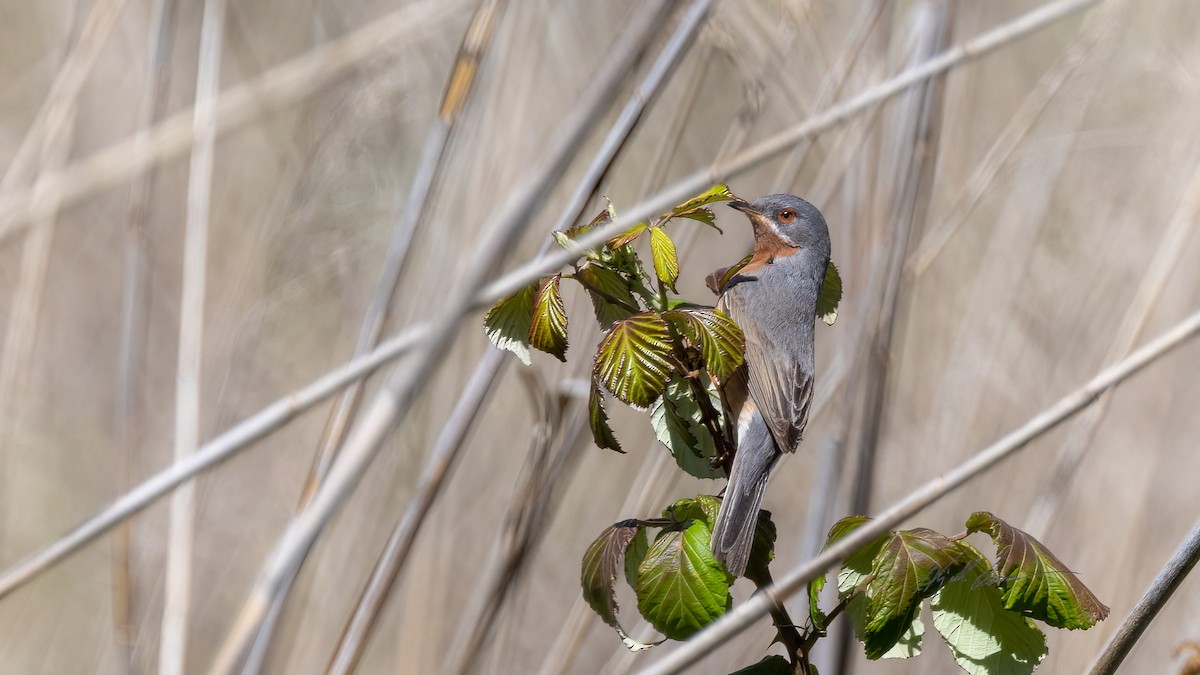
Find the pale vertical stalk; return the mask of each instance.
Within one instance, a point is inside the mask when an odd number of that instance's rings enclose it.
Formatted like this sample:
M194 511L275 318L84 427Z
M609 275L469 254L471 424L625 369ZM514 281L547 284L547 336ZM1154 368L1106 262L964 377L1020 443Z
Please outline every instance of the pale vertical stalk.
M215 104L218 91L226 0L207 0L202 18L193 125L196 140L190 162L185 233L175 405L174 457L177 463L191 456L199 446L203 316L205 293L208 231L210 223L211 192L216 135ZM180 675L184 672L192 571L195 520L194 483L188 483L174 493L170 506L165 590L158 672L163 675Z
M155 173L151 171L131 185L124 245L124 273L120 333L117 360L116 399L114 403L114 454L116 494L125 494L131 488L133 468L141 441L141 419L138 398L142 383L141 361L146 317L146 299L148 290L146 226ZM171 51L176 0L154 0L149 11L148 70L139 113L139 127L144 129L153 125L165 103ZM126 673L132 673L132 648L136 634L134 623L134 586L131 566L132 524L126 520L113 535L113 619L115 636Z

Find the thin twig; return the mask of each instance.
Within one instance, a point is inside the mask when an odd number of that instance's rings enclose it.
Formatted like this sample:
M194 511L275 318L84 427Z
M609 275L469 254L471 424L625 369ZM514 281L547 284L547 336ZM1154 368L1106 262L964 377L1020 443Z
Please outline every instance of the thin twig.
M430 380L469 311L478 290L494 272L557 181L591 129L608 106L621 82L666 20L671 4L658 3L643 8L614 46L611 55L592 79L593 85L585 91L547 147L547 151L499 213L437 318L432 323L431 335L414 350L414 355L391 375L348 440L308 507L291 521L266 565L216 658L212 669L213 675L231 674L243 657L282 582L289 578L337 509L351 493L378 452L387 433L405 417L420 390Z
M794 568L776 584L775 596L785 598L795 594L814 578L842 561L876 537L927 507L1059 425L1095 401L1098 397L1200 333L1200 309L1126 358L1102 370L1087 383L1063 397L1018 428L941 476L927 482L875 517L862 527L832 545L817 557ZM746 629L769 612L771 601L752 596L749 600L730 611L670 655L644 671L645 675L663 675L680 672Z
M261 115L304 99L370 59L387 57L385 46L403 37L430 31L442 21L456 15L467 0L425 0L411 4L347 35L273 68L251 81L232 87L217 100L215 111L217 133L224 133L249 123ZM154 165L188 151L196 139L192 125L194 110L182 110L150 129L138 133L46 176L45 191L55 196L63 208L139 174ZM0 243L29 222L47 214L47 206L36 200L31 189L12 189L0 194Z
M150 279L147 272L148 245L146 237L146 226L156 172L151 171L131 184L124 241L124 271L114 418L115 494L124 494L130 489L137 455L142 441L139 395L142 385L142 361L146 327L146 301ZM175 0L155 0L150 7L147 51L149 64L138 115L139 128L147 128L154 124L165 104L174 32ZM134 618L134 585L131 562L132 524L126 520L113 537L113 620L116 642L121 653L124 673L133 673L132 650L135 635Z
M581 237L569 251L549 253L504 275L477 294L471 307L477 309L491 304L532 281L577 259L584 251L600 245L644 218L655 215L718 181L756 166L796 143L843 122L882 103L904 89L985 54L1100 0L1061 0L1043 6L954 48L913 71L906 71L863 92L851 100L835 106L742 153L733 159L692 174L619 216L613 223L596 229ZM416 324L395 335L368 356L351 361L301 389L283 397L205 445L188 460L161 471L70 532L0 575L0 599L83 545L199 473L216 465L252 442L257 441L348 384L401 355L430 337L434 326L428 323Z
M214 114L219 84L226 0L206 0L200 32L199 62L195 93L193 130L196 140L190 161L184 248L175 398L174 458L177 463L197 451L200 435L201 375L208 238L210 220L213 166L217 133ZM195 508L194 483L188 483L174 493L170 505L165 590L158 672L168 675L182 675L185 668L195 528Z
M1171 558L1158 574L1138 603L1132 608L1090 671L1091 675L1110 675L1115 672L1134 645L1186 576L1200 560L1200 523L1199 521Z

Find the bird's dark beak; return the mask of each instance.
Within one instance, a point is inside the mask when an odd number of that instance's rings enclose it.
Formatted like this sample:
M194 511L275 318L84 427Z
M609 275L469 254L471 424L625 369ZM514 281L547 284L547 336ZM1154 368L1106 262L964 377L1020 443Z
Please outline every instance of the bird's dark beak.
M742 200L734 200L727 203L728 206L744 213L753 212L753 208L749 203Z

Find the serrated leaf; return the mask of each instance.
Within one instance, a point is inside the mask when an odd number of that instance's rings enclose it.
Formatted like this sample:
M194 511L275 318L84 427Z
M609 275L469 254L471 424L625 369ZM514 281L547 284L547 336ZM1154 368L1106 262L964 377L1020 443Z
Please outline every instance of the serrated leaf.
M642 312L615 323L600 343L595 361L595 373L601 384L618 399L636 408L645 409L661 395L674 368L668 358L671 350L668 326L661 316L654 312Z
M658 440L667 446L679 466L690 475L702 478L715 479L722 475L721 470L713 466L710 460L716 456L716 446L707 428L703 423L701 409L693 397L692 390L686 381L676 374L668 383L664 393L650 407L650 421ZM715 391L710 390L709 395L714 409L719 410L722 404Z
M931 602L934 626L950 648L959 666L972 675L1029 675L1047 654L1045 637L1032 620L1017 613L1006 610L988 561L981 553L967 542L960 542L960 546L969 556L969 562L959 574L934 594Z
M620 453L624 454L609 423L607 414L604 408L603 393L598 384L593 378L589 395L589 424L596 445L602 449L611 449Z
M684 530L665 530L653 543L639 569L639 582L636 588L639 612L664 636L677 640L686 639L728 611L732 603L727 576L723 565L710 552L710 531L706 523L698 519L692 519Z
M827 265L823 282L817 305L817 315L828 325L832 325L836 322L838 305L842 296L842 281L836 265L830 260Z
M618 607L615 594L615 583L618 570L622 568L627 548L643 528L635 521L630 520L614 524L605 530L587 549L582 559L581 585L583 597L597 614L611 627L621 630L617 617Z
M744 362L745 339L741 329L728 315L714 308L698 307L667 311L662 317L669 321L695 346L700 350L705 368L712 377L718 380L728 377Z
M540 284L536 282L501 300L488 311L484 319L484 325L488 338L496 348L513 352L526 366L531 363L529 332L533 320L535 299Z
M715 224L715 215L711 209L701 207L680 213L672 217L687 218L705 224L714 228L723 234L723 230Z
M634 241L649 229L648 223L643 222L639 222L624 232L609 240L608 245L611 249L618 249L628 245Z
M914 615L911 623L892 648L877 657L879 659L903 659L912 657L920 654L922 640L924 632L924 626L919 616L919 604L918 611ZM847 604L845 614L856 638L865 645L865 633L868 620L867 601L865 595L855 595Z
M838 581L839 600L844 600L857 590L869 576L875 556L885 543L890 533L881 535L846 559L839 568ZM826 548L871 520L864 516L851 516L839 520L830 528L824 549Z
M656 274L661 282L670 288L673 292L677 292L675 285L679 272L679 265L677 251L674 243L662 228L656 227L650 229L650 244L652 259Z
M862 637L868 659L877 659L890 650L910 627L920 608L921 601L931 595L962 569L967 560L957 543L929 529L917 529L892 532L874 558L865 593L867 618Z
M678 205L672 210L670 215L677 217L689 217L684 215L709 204L735 200L737 198L731 193L726 185L722 184L716 184L705 192Z
M786 657L777 654L765 657L757 663L738 670L729 675L791 675L792 672L790 663Z
M755 533L753 539L745 573L746 577L759 586L769 584L769 566L774 557L774 550L777 537L777 530L770 511L760 509L757 517Z
M1106 618L1109 611L1081 581L1038 540L987 512L975 512L966 522L968 532L985 532L993 539L997 553L996 571L1005 608L1045 622L1054 627L1072 629L1087 629Z
M602 328L607 328L613 323L628 317L638 305L628 281L618 272L606 266L595 263L588 263L579 270L578 279L588 292L598 322Z
M561 275L543 278L535 296L533 320L529 328L529 342L532 347L552 355L564 362L568 345L567 324L568 320L560 289Z

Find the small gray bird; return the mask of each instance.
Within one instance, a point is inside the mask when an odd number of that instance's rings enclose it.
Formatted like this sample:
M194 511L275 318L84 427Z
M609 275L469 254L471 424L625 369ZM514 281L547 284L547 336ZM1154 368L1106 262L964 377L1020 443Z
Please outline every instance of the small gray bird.
M737 322L745 334L745 363L739 371L720 384L725 403L736 422L736 449L728 483L710 541L713 553L735 577L744 575L756 527L757 517L770 474L783 452L795 452L806 425L814 389L814 329L818 300L832 249L825 219L813 204L790 194L772 194L751 202L733 201L728 205L746 214L753 228L755 247L752 259L721 286L722 273L716 273L716 290L721 294L717 305Z

